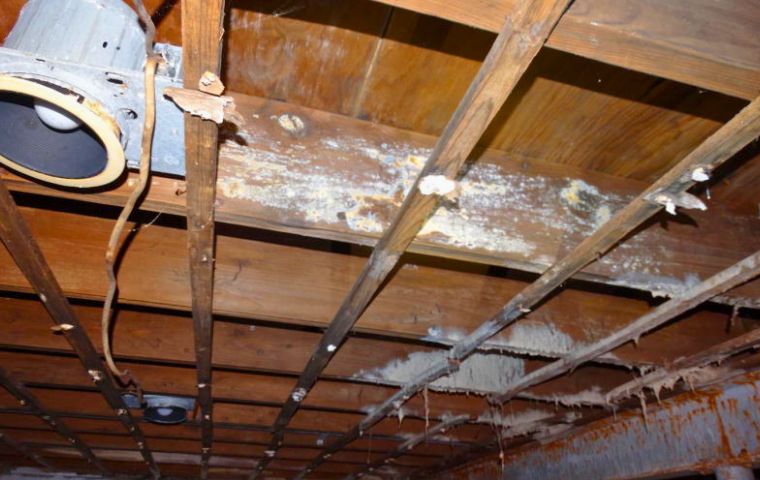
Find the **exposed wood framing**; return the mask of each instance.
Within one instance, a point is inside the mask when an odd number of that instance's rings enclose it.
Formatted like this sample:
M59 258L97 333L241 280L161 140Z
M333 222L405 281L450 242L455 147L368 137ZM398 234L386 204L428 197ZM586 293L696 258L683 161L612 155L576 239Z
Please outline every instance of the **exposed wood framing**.
M559 19L568 2L564 0L537 0L517 6L510 20L506 22L477 75L404 201L392 224L375 247L370 258L319 342L275 423L270 451L273 459L282 442L283 431L297 411L301 402L308 394L329 362L387 277L396 266L401 256L417 235L426 221L437 208L442 197L454 190L454 181L475 145L509 95ZM447 191L426 191L425 181L440 181ZM264 470L269 462L261 462L251 478L256 479Z
M228 134L220 150L216 219L221 222L363 245L374 245L381 231L387 227L400 206L402 193L419 171L418 163L430 153L436 137L420 134L283 103L239 95L235 97L236 108L247 123L236 125L233 137ZM645 183L519 157L507 159L498 151L483 151L469 158L475 165L463 176L460 208L440 208L409 248L411 252L541 273L573 245L592 233L600 220L615 212L647 187ZM691 278L704 279L751 253L745 238L760 235L760 226L751 218L734 216L712 205L709 212L691 211L667 224L667 229L654 223L627 241L624 246L578 272L573 278L664 294L676 293ZM129 182L114 189L87 193L53 190L0 170L10 189L112 205L123 205ZM155 176L141 208L166 214L186 215L184 181ZM716 301L758 306L760 282L754 282ZM306 128L296 136L280 126L278 118L298 118ZM218 290L215 299L216 309L233 313ZM250 304L233 314L245 317L255 308ZM330 202L323 201L324 188L334 189ZM216 276L224 273L217 258ZM376 189L378 175L384 187ZM700 235L694 235L695 225L699 225ZM653 252L669 252L660 257Z
M363 264L362 258L221 236L217 240L215 312L239 317L324 326L335 311L341 296ZM524 288L525 282L428 267L424 263L400 269L357 324L361 331L384 335L386 339L431 337L429 329L441 324L465 332L476 327L482 319L501 308L501 299L508 298ZM109 219L22 208L67 296L102 300L104 288L99 260L110 225ZM121 264L120 302L124 304L153 305L185 310L190 306L185 242L180 229L161 227L158 222L137 234ZM557 294L538 311L528 315L520 324L541 329L548 325L572 339L572 344L587 343L618 329L650 309L647 301L567 289ZM251 333L224 321L220 345L238 345L233 353L217 353L225 364L299 373L319 338L317 333L288 334L280 329L260 328ZM712 338L723 338L725 314L702 310L646 340L655 350L624 348L616 352L619 362L628 365L650 364L688 354L710 346ZM155 331L162 332L162 353L189 363L195 360L182 349L192 352L192 328L184 322L184 316L160 315L161 320L122 308L123 321L116 322L114 339L135 338L134 344L152 345ZM371 342L350 339L348 354L363 369L372 369L411 352L410 348L385 342L378 347ZM568 352L548 345L540 350L520 340L515 328L508 329L494 339L493 347L508 352L525 352L557 358ZM0 254L0 285L7 290L29 290L29 285L3 250ZM567 312L594 320L594 336L588 336ZM357 372L342 362L326 373L348 377ZM299 340L284 360L276 342L292 341ZM19 316L36 314L8 299L4 308L18 309ZM79 308L80 321L91 319L91 308ZM153 325L152 329L133 328L128 319ZM147 349L131 350L132 356L152 355ZM18 331L16 338L18 343L32 332ZM69 255L71 245L77 244L78 256ZM340 264L345 275L336 275L334 266ZM694 334L699 331L710 332L708 338ZM266 357L255 355L265 347ZM416 298L398 302L400 296ZM298 289L292 288L294 278L298 280ZM88 332L99 337L100 329ZM431 338L440 343L450 340ZM155 250L158 241L164 248ZM151 287L161 284L162 290ZM67 227L76 223L77 229Z
M573 369L580 365L629 341L637 341L642 335L719 294L748 281L760 274L760 251L724 270L690 290L664 303L612 335L554 362L519 379L505 391L490 399L495 403L506 402L525 389L541 383Z
M760 46L746 42L760 26L760 12L757 7L741 0L717 3L704 0L670 0L666 6L655 0L576 0L547 41L547 46L581 56L751 100L760 94ZM495 32L500 29L501 23L516 2L512 0L377 0L384 3Z
M194 325L197 368L198 401L200 409L202 431L201 478L207 478L213 440L212 369L211 365L213 328L214 246L214 205L216 194L218 128L216 124L186 113L185 122L188 250L189 254L192 307ZM184 84L187 88L195 89L207 71L218 77L221 71L224 0L190 0L182 3L182 29Z
M464 414L459 416L452 416L440 422L424 432L409 439L398 447L395 451L391 452L365 467L361 470L346 477L346 480L354 480L360 478L365 471L370 473L383 467L399 457L406 455L419 444L426 441L430 437L442 433L455 426L459 425L468 421L469 417Z
M731 120L613 217L582 242L569 254L550 268L537 280L511 299L497 315L485 322L472 333L452 347L446 359L430 366L369 414L342 438L332 444L316 458L300 478L324 462L325 457L343 448L430 383L457 370L459 363L492 336L525 314L575 273L607 252L632 231L663 208L660 198L664 196L678 202L695 183L694 172L710 173L760 134L760 99L756 99Z
M9 448L28 458L34 462L47 469L54 470L54 466L44 458L30 449L26 445L15 440L5 432L0 431L0 443L4 444Z
M124 402L113 378L103 364L89 337L83 329L13 199L1 180L0 183L0 238L20 269L24 274L44 305L54 322L58 324L66 338L77 354L82 364L114 412L133 437L152 475L157 478L161 476L143 434Z
M673 384L683 377L688 381L690 369L703 367L715 363L719 363L732 356L749 349L757 347L760 342L760 329L756 329L727 341L721 342L703 351L691 356L678 359L665 367L657 369L617 387L607 393L606 397L611 404L641 393L647 388L652 389L659 397L659 388L666 382Z
M46 410L33 394L21 383L15 380L0 366L0 384L12 395L17 398L22 406L30 409L43 420L63 438L79 451L84 458L104 474L109 475L109 473L102 463L97 459L88 445L65 424L63 420Z

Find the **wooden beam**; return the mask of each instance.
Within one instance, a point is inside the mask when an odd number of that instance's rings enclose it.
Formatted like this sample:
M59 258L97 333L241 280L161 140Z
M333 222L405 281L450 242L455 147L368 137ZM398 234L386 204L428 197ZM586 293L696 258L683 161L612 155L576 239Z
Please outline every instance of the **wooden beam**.
M300 478L324 462L325 456L341 449L402 404L433 381L458 370L459 364L488 339L532 309L579 270L605 254L634 229L660 211L667 202L689 203L690 197L683 198L701 176L707 175L756 138L760 130L760 97L740 112L731 120L613 217L577 246L566 256L541 275L538 279L510 300L501 311L453 346L446 358L432 364L369 414L345 436L332 444L316 458ZM739 263L738 272L729 271L745 281L747 273ZM745 268L753 270L759 266L754 264Z
M256 410L255 414L264 424L273 419L296 380L281 376L217 370L220 386L213 400L224 404L221 408L222 421L246 421L245 415ZM515 402L511 407L511 414L520 414L530 410L555 411L562 415L572 412L589 414L591 410L579 405L564 405L564 398L570 400L594 386L608 390L628 381L629 375L623 371L589 368L579 370L573 378L558 379ZM14 375L23 380L31 387L46 390L54 389L89 392L87 378L76 370L74 359L67 356L17 351L0 351L0 359ZM313 395L303 407L304 412L296 417L299 422L311 415L320 415L328 418L335 412L336 425L341 418L355 419L394 392L394 388L322 379L316 386ZM445 418L450 414L465 414L477 418L488 412L490 407L481 396L430 391L426 402L423 394L410 400L402 411L403 418L421 420L426 416L430 419ZM134 371L141 374L146 391L150 393L186 396L193 393L192 370L189 366L179 367L156 364L149 365L124 361ZM48 409L62 406L54 402L55 394L51 392L52 397L43 395L42 402L51 401ZM414 426L401 422L393 427L400 432L408 433L405 428ZM42 371L50 362L55 362L58 368Z
M126 406L113 378L103 364L90 339L82 328L77 318L19 210L4 183L0 180L0 239L41 300L53 320L59 327L77 354L84 368L118 417L134 438L153 476L160 477L160 473L147 445L143 435Z
M55 467L43 457L36 453L26 445L15 440L4 431L0 431L0 443L4 444L10 449L28 458L44 468L51 470L55 470ZM105 473L105 470L100 470Z
M418 445L432 436L442 433L451 428L466 422L469 418L466 416L453 416L443 420L424 432L410 438L407 441L400 445L398 449L365 466L359 471L347 476L345 480L354 480L362 477L365 471L371 473L398 458L408 454Z
M318 333L288 334L282 330L272 330L257 320L324 327L339 305L341 295L349 289L352 277L362 269L362 257L320 251L289 238L290 245L236 237L230 231L217 237L215 314L256 320L243 322L228 318L218 324L224 344L237 346L229 354L223 349L214 353L228 366L250 365L262 369L276 368L287 372L300 371L318 340ZM478 269L454 264L448 265L412 257L387 284L357 325L359 331L387 336L388 341L406 337L442 344L454 343L457 335L476 328L482 319L500 308L502 299L513 296L527 285L524 281L477 274ZM520 324L509 328L485 345L490 349L558 358L577 345L587 344L618 329L650 309L647 301L566 288L545 303L541 310L528 314ZM111 219L21 208L67 296L102 300L106 286L100 259L110 231ZM120 300L122 304L152 305L185 311L191 306L187 281L187 252L182 230L161 226L160 220L136 234L120 265ZM639 348L621 347L609 361L626 365L657 364L707 348L711 342L740 332L725 333L722 326L727 314L703 309L645 339ZM134 313L125 308L123 321L114 322L116 349L123 338L135 346L160 344L162 351L186 362L194 362L191 329L181 315ZM378 348L357 339L351 339L338 355L346 360L327 368L330 375L350 376L362 369L377 368L415 351L410 345ZM31 287L5 251L0 251L0 289L28 291ZM21 343L27 339L42 346L55 338L42 329L40 336L16 323L13 331ZM2 305L14 314L1 317L10 320L43 313L6 299ZM92 320L92 310L82 307L75 310L91 335L100 333ZM293 345L284 359L278 341ZM541 332L563 342L539 342ZM575 321L584 317L593 328ZM80 255L69 255L75 245ZM261 336L261 345L252 346Z
M89 446L84 442L59 418L55 415L50 413L24 385L13 378L0 366L0 385L4 388L19 401L21 405L32 410L65 440L69 444L76 448L87 461L92 464L100 471L106 475L110 474L103 465L93 453Z
M273 459L282 442L284 429L289 423L329 362L343 343L351 329L375 296L388 276L396 267L402 255L440 204L443 195L451 192L455 187L446 185L447 191L426 191L425 183L440 181L451 185L478 141L511 92L541 47L568 4L567 0L535 0L514 8L513 15L502 28L481 69L462 100L406 197L390 228L384 232L368 261L329 325L275 422L270 452ZM265 460L257 466L250 480L258 478L270 462Z
M191 292L197 368L198 403L200 407L202 429L201 478L206 480L212 451L213 434L212 423L213 408L212 401L212 373L211 366L213 323L212 313L214 285L214 211L215 207L218 145L218 127L213 123L185 112L185 153L187 200L187 221ZM182 33L184 86L190 89L198 88L202 77L207 71L219 77L221 72L224 8L224 0L188 0L182 4Z
M655 0L576 0L547 40L547 46L560 50L607 63L750 100L760 94L760 46L744 39L751 38L760 27L760 8L757 3L738 0L717 3L706 0L671 0L665 5ZM383 3L491 31L497 32L515 4L513 0L376 0Z
M647 373L613 389L607 393L606 397L610 403L617 403L621 401L643 393L645 389L650 388L654 390L654 386L668 380L678 381L679 378L687 378L690 369L699 368L715 363L720 363L732 356L749 349L756 348L760 342L760 329L755 329L751 331L733 339L719 343L710 348L691 356L681 358L666 366ZM659 389L654 392L659 398Z
M717 295L748 281L760 274L760 251L737 264L719 273L680 296L666 302L614 334L535 371L519 379L500 394L491 397L491 401L498 404L506 402L525 389L551 379L575 368L579 365L624 343L638 340L642 335Z
M221 222L338 241L372 246L390 223L435 141L433 137L292 105L251 97L235 96L236 108L246 123L239 122L226 132L220 152L216 218ZM491 150L479 151L468 159L473 165L462 179L458 208L448 205L439 209L409 248L411 252L540 273L647 187L644 183ZM674 294L695 279L704 279L753 252L750 238L760 235L760 226L751 218L738 216L703 198L710 205L707 212L692 211L661 223L653 222L625 241L625 246L579 272L574 278L661 294ZM89 193L54 190L0 170L0 175L13 190L120 206L131 188L128 181L114 189ZM155 176L141 208L165 214L186 215L186 186L183 180ZM758 306L760 282L754 282L733 293L731 298L716 300ZM296 118L305 128L294 134L280 125L279 119ZM660 256L652 252L669 252Z

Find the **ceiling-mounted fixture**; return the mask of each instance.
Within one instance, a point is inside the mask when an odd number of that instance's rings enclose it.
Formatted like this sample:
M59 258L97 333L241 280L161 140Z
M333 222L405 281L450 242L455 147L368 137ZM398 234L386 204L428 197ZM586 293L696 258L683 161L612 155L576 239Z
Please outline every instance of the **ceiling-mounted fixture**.
M178 424L186 421L188 412L192 411L195 406L195 402L194 398L158 395L143 395L143 402L141 405L136 395L128 393L121 395L127 406L132 409L143 409L143 418L147 421L160 424Z
M85 188L106 185L119 177L127 166L138 167L144 105L144 82L142 69L145 61L145 35L133 10L120 0L58 0L53 4L47 0L28 0L0 52L0 162L11 169L39 180L58 185ZM155 49L166 59L156 77L157 113L151 170L180 175L184 174L184 142L183 113L160 93L167 87L181 87L181 49L159 43Z

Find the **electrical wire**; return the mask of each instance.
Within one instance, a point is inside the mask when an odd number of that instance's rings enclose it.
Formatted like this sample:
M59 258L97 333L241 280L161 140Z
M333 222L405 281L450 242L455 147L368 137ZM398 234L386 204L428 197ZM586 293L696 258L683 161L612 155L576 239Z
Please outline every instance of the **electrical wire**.
M154 52L153 45L155 34L155 26L141 0L133 0L139 17L144 24L146 31L145 43L146 53L145 73L144 77L145 85L145 108L138 182L125 204L114 226L106 249L105 260L106 271L109 284L101 319L101 334L103 346L103 351L108 368L125 386L132 385L136 389L141 401L142 393L141 385L133 375L127 370L120 370L116 365L112 356L110 341L110 335L112 316L112 305L117 293L117 281L115 269L115 262L120 250L119 240L124 230L126 222L144 193L150 176L150 166L155 125L156 108L155 91L155 76L158 65L163 59Z

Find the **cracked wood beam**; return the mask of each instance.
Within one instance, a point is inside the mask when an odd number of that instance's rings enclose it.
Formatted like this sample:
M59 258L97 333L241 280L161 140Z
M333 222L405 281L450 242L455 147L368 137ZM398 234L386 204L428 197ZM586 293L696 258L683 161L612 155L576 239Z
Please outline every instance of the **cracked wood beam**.
M193 321L194 325L197 371L198 401L202 428L201 479L207 478L213 440L212 367L211 363L213 326L214 262L214 216L216 192L218 145L218 126L214 123L185 112L185 147L188 243ZM221 69L224 8L224 0L185 0L182 6L182 33L184 84L186 88L205 90L205 79L213 76L219 86L218 76Z
M471 354L487 340L507 326L523 316L583 267L601 257L638 226L661 210L663 205L655 201L655 196L664 193L675 196L685 193L696 183L693 179L695 171L711 173L760 134L760 97L750 104L614 216L578 245L566 256L543 273L539 278L510 300L497 315L486 321L472 333L452 347L446 359L432 365L409 382L366 417L342 438L332 444L313 461L306 474L325 461L325 456L339 450L357 438L408 399L434 381L457 370L460 362ZM737 264L729 269L737 269Z
M494 43L480 70L468 89L406 197L392 224L383 234L367 262L314 351L273 426L273 435L270 451L273 459L282 441L283 431L298 410L300 403L307 395L352 328L430 216L435 212L443 196L453 189L453 180L459 176L462 167L480 138L538 52L568 4L568 0L534 0L522 3L513 10ZM427 181L438 178L449 187L447 191L423 188ZM250 479L256 480L270 462L266 461L259 464Z
M54 466L44 458L29 448L24 444L17 441L4 432L0 431L0 442L8 446L12 450L14 450L45 468L51 470L55 470ZM105 470L100 470L105 473Z
M575 0L547 40L548 47L629 69L751 100L760 93L760 45L743 41L760 29L760 12L756 3L734 0L716 3L708 0L671 0L664 4L656 0ZM515 0L375 0L387 4L494 32L498 31L504 18L515 4Z
M0 239L41 300L54 322L58 324L62 332L78 356L85 370L91 377L110 406L134 439L152 475L156 478L160 478L160 472L147 445L143 434L120 395L120 391L109 371L103 364L99 355L70 305L12 197L2 181L0 181Z
M691 356L678 359L665 367L661 367L640 377L634 379L609 391L606 396L609 403L616 403L638 394L648 388L653 389L654 385L671 379L675 381L685 375L687 370L706 366L715 363L719 363L728 358L749 349L756 348L760 343L760 327L749 332L729 340L717 344L703 351ZM657 390L655 394L659 397Z
M431 436L436 435L456 426L463 424L469 420L469 416L465 415L459 415L444 419L426 431L410 438L399 446L396 450L390 452L374 462L365 466L359 471L347 476L344 480L355 480L363 476L364 472L373 472L388 464L393 460L399 457L406 455L418 445L427 440Z
M57 416L47 411L34 395L28 390L24 384L15 380L0 366L0 385L6 389L9 393L18 399L22 406L29 408L61 436L80 452L83 457L105 475L111 474L94 454L88 445L76 434Z
M572 370L579 365L630 341L638 341L640 336L717 295L748 281L760 274L760 250L735 265L724 270L690 290L664 303L617 332L589 346L573 352L567 356L535 371L519 379L505 391L498 395L492 396L490 400L494 403L504 403L526 389Z

